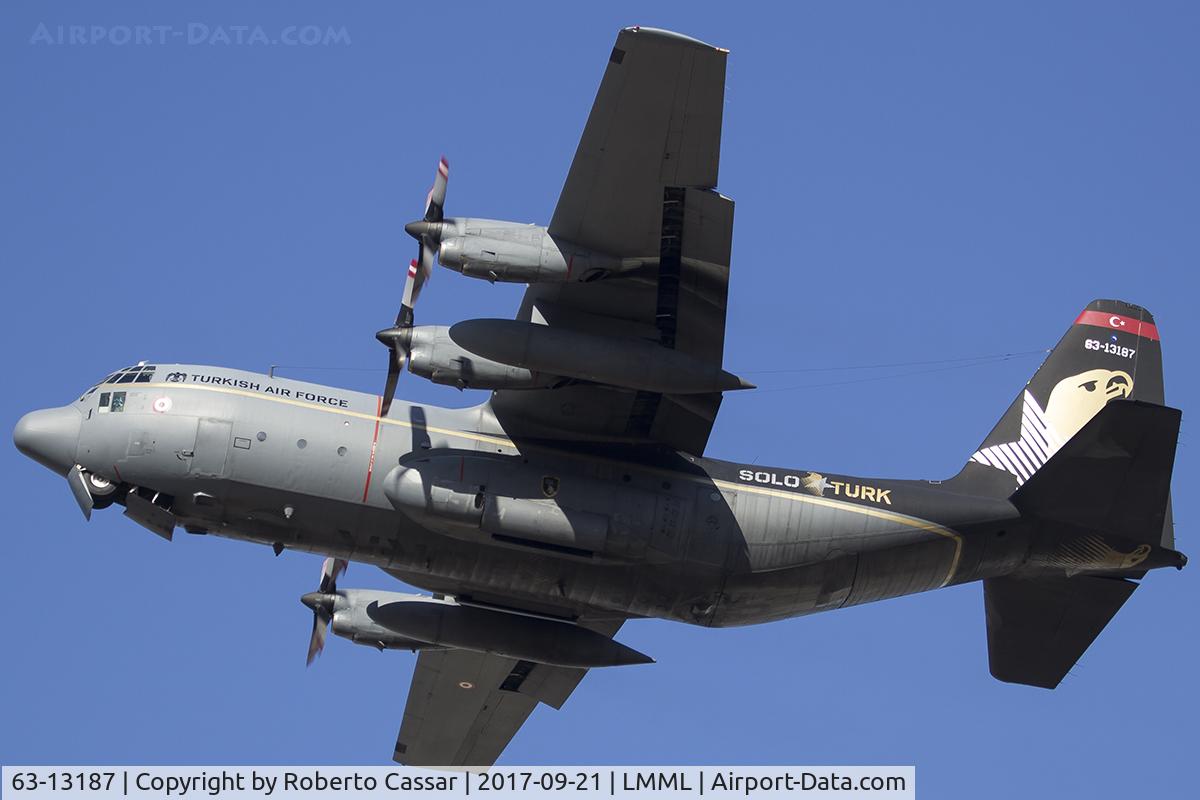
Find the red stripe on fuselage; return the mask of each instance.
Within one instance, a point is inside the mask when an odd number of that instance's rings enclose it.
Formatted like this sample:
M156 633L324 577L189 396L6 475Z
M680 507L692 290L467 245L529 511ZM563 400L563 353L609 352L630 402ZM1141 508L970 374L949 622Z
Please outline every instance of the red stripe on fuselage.
M382 397L377 397L377 408L375 425L373 438L362 500L365 504L367 500L372 477L377 448L380 426L380 414L382 410Z
M1128 332L1153 341L1159 341L1159 335L1155 324L1128 317L1122 315L1092 310L1084 310L1077 319L1075 324L1084 324L1116 331Z

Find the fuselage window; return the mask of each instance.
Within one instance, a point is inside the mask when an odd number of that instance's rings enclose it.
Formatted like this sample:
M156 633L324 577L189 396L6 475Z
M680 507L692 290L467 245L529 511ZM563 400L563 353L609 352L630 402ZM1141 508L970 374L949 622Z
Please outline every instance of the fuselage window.
M111 394L108 392L102 392L99 397L98 407L102 409L106 409L109 405Z
M126 392L115 392L112 394L111 405L111 412L123 412L126 398Z

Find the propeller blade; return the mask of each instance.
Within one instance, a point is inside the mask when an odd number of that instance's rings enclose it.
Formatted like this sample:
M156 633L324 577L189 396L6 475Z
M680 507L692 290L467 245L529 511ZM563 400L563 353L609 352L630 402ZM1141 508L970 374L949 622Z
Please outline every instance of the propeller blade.
M418 268L414 281L412 299L414 303L423 286L432 276L437 245L430 237L424 236L420 239L419 260L414 262Z
M439 222L443 219L443 215L448 179L449 164L444 155L439 162L434 183L427 196L424 220L428 222Z
M327 558L323 561L321 578L318 591L322 594L328 594L336 592L336 583L339 576L345 573L348 566L348 561L344 559Z
M310 666L315 659L323 650L327 634L327 629L329 622L322 613L315 611L313 615L313 625L306 660L306 666Z
M403 290L401 307L396 318L395 327L412 327L414 319L413 307L418 289L417 282L420 269L417 260L413 259L408 267L405 285Z
M401 310L401 324L380 331L376 335L377 340L389 348L388 374L380 408L381 416L388 416L400 375L411 355L413 326L402 324L406 315L411 324L411 309L404 305Z
M401 354L393 349L389 354L389 361L387 378L380 408L380 417L387 417L393 400L402 368L401 363Z
M313 624L305 666L310 665L323 650L336 605L336 585L338 577L346 571L349 562L344 559L326 558L322 565L320 582L318 591L309 593L301 597L301 602L313 610Z
M409 346L411 339L404 336L404 331L411 331L414 324L414 306L426 281L432 276L443 230L442 224L448 179L449 165L443 156L439 162L433 186L427 195L423 219L405 225L405 230L419 242L418 257L410 262L407 272L400 309L397 315L394 327L378 333L376 337L390 349L388 371L380 408L382 416L388 416L400 375L411 353Z

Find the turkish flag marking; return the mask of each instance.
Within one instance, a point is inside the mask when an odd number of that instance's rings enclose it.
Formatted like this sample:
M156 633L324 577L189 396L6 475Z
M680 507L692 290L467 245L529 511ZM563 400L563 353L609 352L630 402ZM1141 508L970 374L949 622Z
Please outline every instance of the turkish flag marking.
M1075 324L1082 324L1105 328L1111 330L1133 333L1140 337L1159 342L1159 336L1156 326L1150 322L1144 322L1136 319L1121 315L1092 310L1084 310L1077 319Z

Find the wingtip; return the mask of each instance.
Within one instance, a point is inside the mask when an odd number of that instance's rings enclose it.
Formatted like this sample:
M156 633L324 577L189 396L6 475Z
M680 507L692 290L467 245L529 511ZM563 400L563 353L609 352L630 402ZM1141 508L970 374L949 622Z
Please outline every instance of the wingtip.
M741 377L727 371L723 371L722 391L734 391L750 389L756 389L757 385L750 382Z
M669 41L712 49L724 53L729 53L727 49L721 48L687 35L669 30L637 25L624 27L621 32L644 35Z

